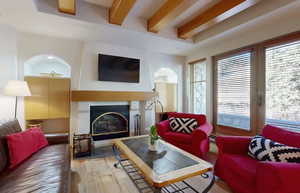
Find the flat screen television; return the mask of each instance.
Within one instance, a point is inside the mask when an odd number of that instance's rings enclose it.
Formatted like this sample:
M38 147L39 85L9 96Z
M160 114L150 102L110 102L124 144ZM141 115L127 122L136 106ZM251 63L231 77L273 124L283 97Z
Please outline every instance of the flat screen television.
M139 83L140 75L140 60L138 59L130 58L115 56L100 54L99 53L98 60L98 67L99 81L105 81L120 82L135 83Z

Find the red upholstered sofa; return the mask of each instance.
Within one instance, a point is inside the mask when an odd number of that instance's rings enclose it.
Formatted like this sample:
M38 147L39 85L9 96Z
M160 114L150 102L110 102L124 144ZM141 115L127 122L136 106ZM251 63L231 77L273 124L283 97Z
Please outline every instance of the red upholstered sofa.
M216 142L219 149L219 155L215 167L215 174L227 183L235 193L300 193L300 185L299 181L300 177L300 164L294 163L264 162L258 161L247 155L249 143L250 143L251 139L250 137L239 137L217 137ZM291 132L280 128L266 125L261 134L266 138L291 146L300 148L300 133Z
M169 124L169 120L166 120L161 122L157 124L158 134L166 141L198 157L202 158L206 158L206 155L209 150L209 136L213 129L212 125L206 121L206 116L204 115L190 114L183 113L179 113L171 112L173 113L168 113L168 118L172 117L181 118L193 118L197 120L199 127L192 132L194 133L190 134L180 133L171 131L170 125Z

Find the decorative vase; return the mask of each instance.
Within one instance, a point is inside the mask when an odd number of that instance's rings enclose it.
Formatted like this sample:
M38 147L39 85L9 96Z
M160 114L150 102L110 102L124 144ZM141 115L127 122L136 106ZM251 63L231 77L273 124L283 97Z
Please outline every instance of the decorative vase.
M157 140L154 140L154 143L151 143L151 138L150 136L149 143L149 151L157 151Z
M158 134L157 133L157 129L154 125L150 127L149 140L149 151L157 151L157 141L159 138Z

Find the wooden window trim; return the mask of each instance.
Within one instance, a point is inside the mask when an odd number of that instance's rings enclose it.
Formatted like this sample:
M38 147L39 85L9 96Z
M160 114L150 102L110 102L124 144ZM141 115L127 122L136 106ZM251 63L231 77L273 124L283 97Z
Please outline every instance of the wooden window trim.
M191 65L198 63L203 62L204 62L208 59L205 58L200 58L202 59L197 59L190 62L187 63Z
M296 31L298 32L295 32L285 35L270 39L265 41L261 43L260 43L265 49L268 48L281 45L283 44L287 44L295 41L300 40L300 31Z
M216 55L212 57L213 67L213 121L214 129L216 134L235 135L242 135L249 136L259 133L264 124L265 112L265 61L265 52L267 48L289 43L300 40L300 31L295 32L284 35L260 42L247 46L240 48ZM251 96L251 131L246 131L236 128L229 127L225 126L217 126L217 89L216 85L217 81L216 77L217 73L217 61L221 59L243 53L243 52L252 51L253 55L252 61L253 63L252 71L253 79L251 83L252 87ZM259 106L258 103L262 103Z

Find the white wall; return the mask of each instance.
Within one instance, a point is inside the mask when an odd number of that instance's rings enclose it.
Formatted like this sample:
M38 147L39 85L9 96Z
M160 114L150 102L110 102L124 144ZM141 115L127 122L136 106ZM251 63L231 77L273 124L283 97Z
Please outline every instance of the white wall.
M19 71L19 77L23 78L24 74L24 63L28 60L35 56L40 55L51 55L56 56L62 59L71 66L71 77L72 89L77 89L79 84L78 79L80 73L81 57L82 50L83 46L83 42L81 41L69 39L58 38L27 33L19 33L18 48L18 62L20 70Z
M5 121L5 120L14 118L14 111L15 99L16 98L12 97L3 96L3 89L6 84L9 80L16 80L17 78L17 35L16 31L12 28L5 25L0 24L0 80L0 116L0 121ZM17 113L20 115L20 112Z
M185 68L186 68L188 62L203 58L207 58L208 72L207 101L207 105L208 119L212 121L213 110L213 106L212 75L212 56L213 56L232 50L236 49L256 43L269 39L300 30L300 27L298 19L295 19L300 17L300 5L299 1L274 12L268 14L268 15L240 26L237 28L233 29L229 32L222 35L218 35L206 42L201 46L189 53L186 64ZM185 110L187 107L187 102L184 105ZM187 101L188 100L185 96L184 100ZM185 73L187 73L185 69Z
M85 44L83 51L80 82L79 89L86 90L102 90L135 91L151 91L154 87L154 73L163 67L171 68L173 70L178 74L180 84L182 81L182 67L184 63L184 57L180 57L162 54L155 53L144 50L137 49L114 45L102 43L103 42L89 42ZM140 59L141 64L140 67L140 83L119 83L98 81L98 53L104 54L127 57L136 58Z
M122 46L108 44L101 42L83 42L75 40L58 38L26 33L19 33L18 46L18 51L19 77L23 79L24 67L24 63L33 56L45 54L56 56L64 60L71 66L72 88L74 90L101 90L124 91L151 91L154 86L154 73L163 67L166 68L170 68L178 74L178 106L180 111L182 108L182 76L183 66L185 62L185 57L161 54L156 53L144 50L135 49ZM140 83L136 84L132 83L122 83L104 82L98 81L98 53L120 56L138 58L141 60L140 73ZM75 129L80 127L84 127L78 119L81 117L79 115L80 107L77 103L72 103L71 108L71 127ZM150 112L146 112L145 124L149 126L154 123L154 115L152 111ZM85 127L89 128L88 123Z
M80 68L80 72L79 85L78 89L83 90L98 90L121 91L151 91L154 87L154 74L161 68L169 68L176 72L178 76L178 108L180 112L182 109L182 90L183 84L182 77L183 65L185 61L185 57L175 56L155 53L153 52L109 44L101 42L87 42L84 46L82 56L82 64ZM140 59L140 83L122 83L98 81L98 55L99 53L103 54L119 56L136 58ZM83 127L82 122L80 119L81 115L78 114L79 110L79 105L72 103L73 115L73 119L74 127ZM153 111L146 111L144 125L149 126L154 123L155 116Z
M51 55L59 57L71 66L71 81L72 89L77 89L79 84L78 80L80 72L81 57L83 42L77 40L58 38L40 35L20 32L18 34L18 66L19 70L18 73L19 79L24 79L24 63L33 57L39 55ZM24 116L24 104L22 100L20 106L22 113L19 113ZM71 126L72 128L72 121Z

